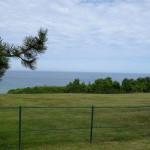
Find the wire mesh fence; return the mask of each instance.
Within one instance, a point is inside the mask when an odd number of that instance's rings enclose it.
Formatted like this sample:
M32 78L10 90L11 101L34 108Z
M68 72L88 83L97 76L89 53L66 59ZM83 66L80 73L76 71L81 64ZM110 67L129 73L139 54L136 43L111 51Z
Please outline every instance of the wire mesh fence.
M150 138L150 106L119 107L98 107L94 106L90 107L21 107L0 107L0 149L24 149L40 147L48 145L52 145L56 144L60 142L63 143L88 142L92 143L102 141L116 141L138 139L143 138Z

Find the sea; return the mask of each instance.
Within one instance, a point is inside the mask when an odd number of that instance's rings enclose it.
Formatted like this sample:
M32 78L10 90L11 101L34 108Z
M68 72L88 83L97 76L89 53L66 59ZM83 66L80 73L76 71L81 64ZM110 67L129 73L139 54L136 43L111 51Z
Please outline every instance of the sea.
M129 78L136 79L140 77L150 77L150 74L129 73L111 73L93 72L61 72L43 71L7 71L0 82L0 93L7 93L8 90L12 89L29 87L38 86L63 86L68 84L68 83L73 81L74 79L79 78L81 82L90 83L88 82L93 83L96 79L101 78L111 77L113 81L117 81L121 83L124 78Z

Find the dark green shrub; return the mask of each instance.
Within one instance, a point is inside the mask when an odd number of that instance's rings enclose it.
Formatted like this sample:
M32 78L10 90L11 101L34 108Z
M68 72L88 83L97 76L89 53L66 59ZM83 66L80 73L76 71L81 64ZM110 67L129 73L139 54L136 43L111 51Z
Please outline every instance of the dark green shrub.
M13 89L8 91L9 94L34 94L43 93L47 94L54 93L96 93L107 94L120 93L124 93L143 92L150 92L150 77L143 78L139 78L135 80L133 79L129 79L125 78L122 82L122 85L120 85L120 83L116 81L111 81L113 80L109 77L108 77L104 79L100 78L96 80L95 80L93 84L90 83L86 85L83 81L81 84L79 79L76 79L72 82L65 86L42 86L30 87L19 89Z

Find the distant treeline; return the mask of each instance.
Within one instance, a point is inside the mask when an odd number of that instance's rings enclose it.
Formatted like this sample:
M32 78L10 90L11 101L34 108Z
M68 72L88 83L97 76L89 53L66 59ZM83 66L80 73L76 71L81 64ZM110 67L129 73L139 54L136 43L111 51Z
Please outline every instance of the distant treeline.
M83 83L85 82L80 82L80 80L78 79L76 79L72 82L65 86L42 86L30 87L18 89L13 89L8 91L9 94L38 94L43 93L47 94L54 93L93 93L104 94L123 93L139 93L143 92L146 93L150 92L150 77L139 78L135 79L128 79L126 78L120 83L116 81L111 81L113 80L109 77L108 77L104 79L100 78L94 81L95 82L91 84L90 82L87 84Z

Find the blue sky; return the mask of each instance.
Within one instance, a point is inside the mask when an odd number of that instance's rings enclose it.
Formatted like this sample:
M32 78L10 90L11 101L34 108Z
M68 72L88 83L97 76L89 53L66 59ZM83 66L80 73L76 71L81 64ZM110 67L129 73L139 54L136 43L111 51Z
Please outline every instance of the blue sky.
M1 0L0 3L0 35L3 39L5 41L19 45L21 44L24 37L30 35L36 35L38 29L41 27L48 29L48 41L47 43L48 49L45 54L40 56L37 65L37 71L72 71L95 72L114 72L137 73L150 73L150 0L12 0ZM22 67L19 60L13 59L11 61L11 70L29 70Z

